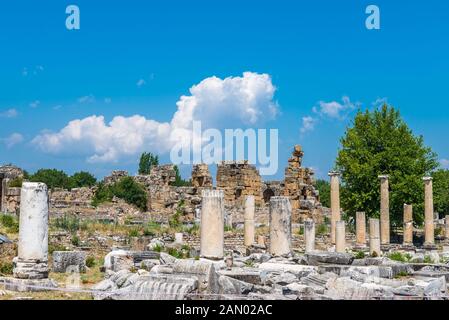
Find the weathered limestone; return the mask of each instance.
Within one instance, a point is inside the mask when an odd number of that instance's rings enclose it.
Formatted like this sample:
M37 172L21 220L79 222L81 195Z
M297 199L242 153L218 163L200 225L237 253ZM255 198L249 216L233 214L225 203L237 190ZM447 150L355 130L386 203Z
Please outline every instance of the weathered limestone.
M203 187L208 188L212 188L213 186L213 181L209 171L208 166L207 164L195 164L192 169L191 182L193 187L198 188Z
M445 218L445 239L448 240L449 240L449 215L446 215Z
M251 195L246 197L245 205L244 222L244 242L245 246L250 246L254 244L255 238L255 223L254 219L255 215L255 201L254 196L251 196Z
M405 246L409 246L413 245L413 207L412 205L404 204L404 211L403 224L404 222L403 229L403 245Z
M286 255L291 253L291 226L292 210L289 198L287 197L271 197L270 202L270 247L269 249L270 253L276 256Z
M330 179L331 197L331 241L334 245L336 242L336 222L341 220L340 211L340 201L339 182L339 178L340 174L337 172L329 172Z
M222 259L224 255L224 192L221 190L202 190L202 197L201 224L200 256L209 259Z
M86 272L86 252L80 251L54 251L52 255L53 261L53 267L52 265L53 272L64 273L68 272L69 268L73 268L79 272Z
M357 212L356 215L356 244L359 246L365 246L366 244L366 221L365 212Z
M435 243L434 234L434 219L433 196L433 192L432 177L424 177L423 179L425 186L425 240L424 245L432 245Z
M173 241L177 244L182 244L184 243L183 238L183 234L182 232L180 233L175 233L175 241Z
M369 230L370 228L369 235L370 240L369 238L370 255L374 256L372 255L380 256L381 252L380 245L381 244L380 237L380 224L379 219L375 219L371 218L369 221Z
M306 253L313 252L315 249L315 224L313 220L311 219L307 219L304 223L304 227L305 247L305 251Z
M21 191L21 200L19 230L18 257L15 258L14 277L22 279L42 279L48 277L48 193L47 186L42 183L36 183L24 182Z
M380 175L379 178L381 182L380 187L380 197L381 201L380 208L380 234L381 244L390 244L390 228L389 205L389 175Z
M344 253L346 250L345 230L345 221L338 221L336 222L335 231L336 242L335 251L338 253Z

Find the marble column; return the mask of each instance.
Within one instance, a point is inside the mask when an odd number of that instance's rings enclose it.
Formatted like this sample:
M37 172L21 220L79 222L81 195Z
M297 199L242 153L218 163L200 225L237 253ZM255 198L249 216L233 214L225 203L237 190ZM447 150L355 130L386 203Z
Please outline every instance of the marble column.
M200 256L209 259L217 259L215 260L223 259L224 253L224 195L223 190L202 190L202 197L201 222L200 233L201 237L200 242Z
M425 187L425 240L424 245L432 245L435 243L434 234L434 217L433 196L433 192L432 177L424 177L423 179Z
M380 234L381 244L390 244L390 231L389 196L389 175L380 175L379 178L381 182L380 187L380 197L381 201L380 206Z
M337 221L336 224L335 237L336 235L336 242L335 251L339 253L345 253L346 249L345 229L345 221Z
M371 218L369 221L369 230L370 228L369 235L369 239L370 255L374 255L380 256L381 254L380 241L380 224L379 219L375 219Z
M254 196L251 195L246 197L245 203L244 224L244 245L247 246L251 246L254 244L255 240L255 201Z
M403 244L404 246L408 246L413 245L413 207L412 205L404 204L403 228Z
M356 215L356 244L359 246L365 246L366 244L366 221L365 212L357 212Z
M449 215L446 215L445 218L445 239L448 240L449 240Z
M22 279L43 279L48 278L48 217L49 213L48 200L48 192L47 187L44 183L24 182L21 189L20 217L19 224L18 256L14 260L14 268L13 273L15 278Z
M336 237L335 233L336 225L336 221L340 221L341 217L340 208L340 202L339 179L340 173L332 171L327 174L330 176L330 181L331 213L331 232L330 230L331 241L334 245L336 242Z
M270 209L269 213L270 217L270 246L269 251L272 255L279 256L286 255L291 253L291 227L292 209L289 197L271 197L270 202Z
M306 253L315 251L315 224L313 220L311 219L306 219L304 223L304 229L305 247L305 251Z

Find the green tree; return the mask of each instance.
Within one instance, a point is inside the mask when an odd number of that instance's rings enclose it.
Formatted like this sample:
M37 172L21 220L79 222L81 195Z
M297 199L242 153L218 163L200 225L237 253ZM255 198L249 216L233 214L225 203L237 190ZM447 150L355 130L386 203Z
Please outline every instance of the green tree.
M432 173L433 180L433 184L434 204L435 211L439 213L440 217L444 217L445 215L449 215L449 170L444 170L440 169Z
M390 206L391 224L396 225L401 225L403 216L403 203L414 204L414 220L420 225L423 220L423 184L422 177L429 174L437 167L436 154L424 145L422 136L415 136L401 117L399 111L384 104L380 109L363 112L359 110L351 126L347 128L345 135L341 140L341 146L336 161L336 169L342 173L342 206L349 215L354 216L356 211L365 211L368 216L378 216L380 209L380 184L378 176L382 174L390 175Z
M99 184L92 201L92 205L97 206L104 202L111 202L114 196L122 199L129 204L134 205L143 211L146 211L147 207L147 194L143 186L138 183L131 177L124 177L115 183L110 185L106 185L103 183Z
M33 182L41 182L46 184L48 188L69 188L69 178L65 172L55 169L39 169L39 170L30 176L29 175L29 180Z
M90 187L95 185L97 181L95 177L91 174L87 172L83 171L81 171L72 175L69 179L69 187L71 188Z
M144 152L143 154L142 152L139 162L139 168L138 173L142 175L146 175L150 174L152 166L158 166L159 164L159 157L156 155L154 155L150 152Z
M181 175L180 174L178 166L175 165L174 167L175 173L175 181L170 185L179 187L186 186L190 186L191 184L190 180L186 180L182 179Z
M321 205L322 204L325 207L330 207L330 184L328 181L319 179L316 182L315 187L319 192Z

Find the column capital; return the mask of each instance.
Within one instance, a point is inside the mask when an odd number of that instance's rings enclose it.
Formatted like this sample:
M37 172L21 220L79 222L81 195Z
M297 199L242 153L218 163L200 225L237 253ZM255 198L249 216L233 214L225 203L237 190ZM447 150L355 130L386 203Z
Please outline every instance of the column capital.
M332 171L328 172L328 175L332 177L333 176L341 176L341 173L337 171Z
M434 179L432 177L428 176L421 178L424 180L422 181L428 182L426 181L431 181Z
M388 180L389 179L389 175L380 175L379 174L378 179L384 180Z

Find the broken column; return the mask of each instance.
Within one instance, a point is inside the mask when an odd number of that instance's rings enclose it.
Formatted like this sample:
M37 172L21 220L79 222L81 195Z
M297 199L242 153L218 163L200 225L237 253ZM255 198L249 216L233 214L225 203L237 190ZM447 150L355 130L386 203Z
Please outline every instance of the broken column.
M390 244L390 228L389 205L389 175L381 175L377 178L379 178L381 182L380 189L380 197L381 201L380 208L380 234L381 244Z
M404 208L403 227L403 245L405 246L409 246L413 245L413 207L412 205L404 204Z
M15 278L24 279L42 279L48 277L48 199L47 186L42 183L36 183L24 182L21 191L21 199L19 229L18 256L14 259L15 265L13 273Z
M255 213L255 201L254 196L251 195L246 197L245 203L244 224L244 242L245 246L251 246L254 244L255 238L255 223L254 219Z
M209 259L222 259L224 255L224 195L222 190L202 190L202 197L201 222L201 228L200 232L201 236L200 243L200 256Z
M425 240L424 245L432 245L435 243L434 236L434 217L433 198L433 194L432 177L424 177L423 179L425 186Z
M339 253L344 253L346 249L345 230L345 221L337 221L336 224L335 228L335 232L336 242L335 251Z
M19 228L18 256L13 259L14 268L13 273L14 278L2 278L7 290L22 291L42 291L51 287L57 287L56 283L48 278L48 217L49 213L48 200L48 192L47 187L44 183L24 182L21 189L21 198Z
M270 202L270 249L270 254L277 256L286 255L291 252L291 228L292 208L288 197L271 197Z
M379 219L373 219L372 217L369 221L369 230L370 228L369 235L369 239L370 255L373 256L380 256L381 252L380 245L380 224Z
M315 251L315 224L313 220L311 219L306 219L304 223L304 227L305 247L305 251L306 253Z
M339 179L340 173L332 171L327 174L330 176L331 210L331 241L334 245L336 242L336 238L335 234L336 222L340 220L340 202L339 183Z
M365 212L357 212L356 215L356 244L359 246L365 246L366 244L366 223Z

